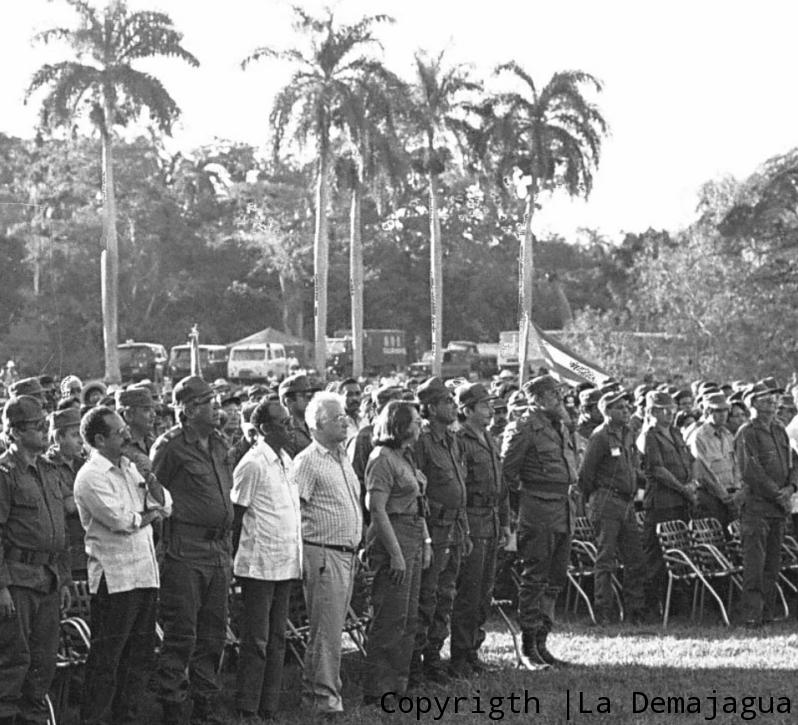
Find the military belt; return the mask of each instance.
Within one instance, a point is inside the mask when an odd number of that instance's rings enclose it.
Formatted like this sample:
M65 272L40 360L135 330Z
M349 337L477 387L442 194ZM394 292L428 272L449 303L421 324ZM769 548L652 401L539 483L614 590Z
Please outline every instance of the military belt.
M57 563L61 555L61 552L49 552L18 548L16 547L11 547L5 550L5 559L9 561L38 566Z
M358 550L354 547L346 546L347 545L328 544L320 543L303 540L303 545L329 549L335 551L351 554L355 554Z
M225 539L230 530L224 527L216 528L211 528L201 525L178 521L169 521L169 527L172 532L186 537L208 541L219 541Z
M457 520L461 513L461 509L451 508L447 508L433 502L429 502L430 521L441 523L452 523Z

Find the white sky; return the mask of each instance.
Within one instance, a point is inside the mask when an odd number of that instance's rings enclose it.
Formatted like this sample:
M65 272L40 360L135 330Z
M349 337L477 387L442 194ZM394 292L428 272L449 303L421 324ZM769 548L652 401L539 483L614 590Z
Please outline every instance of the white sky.
M733 1L701 0L656 2L636 0L340 0L335 3L307 0L301 4L314 12L329 4L344 23L368 13L384 12L396 17L397 24L380 29L388 65L409 79L414 50L447 51L451 61L472 62L478 75L487 78L496 64L514 58L542 85L556 69L583 69L602 79L606 88L597 101L611 128L589 202L550 199L538 219L538 230L571 235L580 226L595 227L614 239L623 231L642 231L649 227L679 229L692 221L698 189L703 182L729 173L743 179L767 158L798 145L795 37L798 4L785 0ZM138 67L157 73L184 112L174 135L177 146L188 148L222 137L263 145L266 141L266 119L274 91L287 79L288 68L263 60L241 72L239 61L258 46L291 47L294 43L288 0L128 0L131 8L167 11L184 35L183 45L202 62L198 70L173 60L147 61ZM4 12L0 30L0 132L31 137L36 119L36 99L27 107L21 102L30 77L42 63L69 57L64 48L31 45L33 31L73 23L73 11L61 0L0 0Z

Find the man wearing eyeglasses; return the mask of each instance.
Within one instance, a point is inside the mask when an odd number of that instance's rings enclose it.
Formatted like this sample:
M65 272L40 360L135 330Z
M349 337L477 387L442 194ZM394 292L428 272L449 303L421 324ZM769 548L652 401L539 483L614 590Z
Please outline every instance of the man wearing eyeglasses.
M781 390L772 379L766 379L753 385L743 399L751 411L752 419L740 427L735 439L735 447L744 486L741 526L743 553L743 614L746 627L757 628L772 621L775 613L776 585L781 563L781 547L784 536L785 517L790 511L790 500L798 484L798 473L784 426L775 419Z
M278 389L280 401L290 414L290 420L287 427L290 441L286 449L287 454L294 458L311 443L313 439L309 428L305 420L305 412L309 401L314 392L306 375L297 374L286 378L281 382Z
M258 435L257 440L235 468L232 496L236 517L235 530L240 533L234 563L234 572L242 587L241 642L236 691L236 709L243 722L262 722L257 718L272 719L279 705L285 649L285 631L293 582L302 576L302 540L299 489L292 477L292 461L284 449L289 442L287 430L288 413L273 393L256 406L250 420Z
M21 395L8 401L3 410L4 429L11 442L9 448L0 458L0 723L10 725L16 722L45 723L48 713L45 699L55 671L61 609L69 606L70 571L66 527L66 508L74 503L57 470L41 456L46 446L47 423L42 406L36 398Z
M518 552L523 564L522 579L519 595L519 616L522 632L522 666L531 670L552 666L567 666L567 662L555 657L548 649L547 640L554 623L554 606L559 593L566 583L574 513L571 500L577 481L577 464L575 443L565 424L568 415L563 405L562 386L553 376L544 373L524 384L523 390L530 402L527 416L509 424L505 432L502 450L504 478L508 487L519 491Z
M217 429L220 413L219 400L211 386L199 377L191 376L181 380L173 390L174 405L179 411L179 423L156 440L151 453L154 477L172 494L173 514L164 527L165 558L162 565L160 610L165 634L158 669L159 696L164 708L163 722L169 725L184 722L193 708L192 719L211 723L222 722L217 709L221 687L218 668L226 637L228 591L231 577L233 506L230 498L232 475L228 461L226 444Z
M89 587L91 594L91 642L81 707L81 722L88 724L132 724L141 722L140 706L148 682L155 644L156 608L159 578L151 523L170 515L172 498L155 480L147 485L139 469L122 453L128 433L124 420L109 407L97 406L89 410L81 421L81 435L91 451L87 461L77 474L75 482L75 499L86 535Z

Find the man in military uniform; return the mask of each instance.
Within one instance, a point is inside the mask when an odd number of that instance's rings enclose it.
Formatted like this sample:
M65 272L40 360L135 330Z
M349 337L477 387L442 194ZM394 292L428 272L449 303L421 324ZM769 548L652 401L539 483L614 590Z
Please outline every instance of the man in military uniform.
M785 517L790 511L790 500L798 484L798 473L784 426L775 417L781 391L771 379L757 382L745 395L745 401L752 413L751 421L741 426L734 441L744 486L741 526L743 553L743 588L742 603L745 626L752 628L758 628L774 619L777 580L781 564L781 548L784 536Z
M128 435L122 449L122 454L133 463L143 478L147 480L152 470L152 462L149 455L154 443L153 430L155 418L155 404L150 389L145 385L136 385L117 392L115 396L116 410L127 425Z
M452 395L440 378L431 377L417 388L416 394L421 406L420 414L425 420L415 451L417 467L426 476L429 513L427 522L431 540L433 556L431 565L423 572L420 590L418 626L410 673L411 683L418 684L423 677L435 682L447 681L448 674L441 661L440 651L448 634L449 623L462 556L470 554L471 548L466 511L465 471L459 444L455 435L449 428L456 418L456 409Z
M307 375L298 374L286 378L279 384L279 396L281 404L290 412L290 421L287 427L290 443L284 450L293 458L308 446L313 440L305 419L305 411L308 403L313 393Z
M646 560L646 591L647 605L652 614L658 611L666 580L666 572L656 531L656 523L674 520L689 521L690 507L697 503L694 481L694 460L678 428L672 425L676 404L668 393L651 390L646 396L646 412L651 422L641 433L636 444L643 455L643 468L647 482L644 498L645 518L643 532L643 543Z
M47 723L48 711L45 699L55 671L61 609L69 605L69 572L65 516L67 504L74 504L70 492L66 491L56 470L41 455L46 443L47 424L42 407L37 399L23 395L7 402L3 411L3 424L11 439L10 449L0 457L0 724Z
M519 507L518 551L523 563L522 580L519 595L519 615L523 638L522 665L532 670L551 665L563 666L567 663L554 657L547 648L547 639L554 622L554 606L559 593L566 583L571 540L573 514L569 494L577 479L576 449L564 421L567 414L563 406L560 382L550 375L544 374L534 378L524 385L524 391L531 403L526 417L508 424L502 450L504 479L509 487L520 488Z
M502 478L499 451L487 429L492 415L491 401L494 399L482 383L467 383L457 388L455 398L462 424L457 436L466 466L467 513L470 536L473 546L471 553L462 561L452 615L451 668L456 675L467 676L484 667L477 656L486 634L483 627L489 615L496 569L498 547L504 544L509 536L509 515L508 500Z
M158 669L159 695L164 707L164 722L170 725L185 722L193 700L193 720L199 722L218 722L216 708L221 687L217 669L225 641L228 591L231 576L233 507L231 502L232 474L227 459L227 448L216 428L220 412L219 402L212 388L198 376L181 379L173 391L174 403L180 412L180 423L159 438L152 448L152 473L173 498L173 515L164 527L165 558L162 566L160 612L165 634Z
M51 413L49 439L51 444L44 455L45 459L57 470L67 490L73 493L76 474L86 460L83 454L83 443L79 431L81 420L79 411L73 407ZM87 556L85 550L85 534L76 508L69 507L66 518L69 542L71 575L74 580L87 580Z
M645 565L639 531L635 515L634 502L639 483L643 480L639 453L628 426L631 410L631 397L623 391L605 393L597 404L605 420L589 438L579 472L579 486L588 502L588 511L596 535L595 596L597 621L600 625L610 623L613 603L612 579L619 557L623 567L623 593L628 621L640 620L643 614Z

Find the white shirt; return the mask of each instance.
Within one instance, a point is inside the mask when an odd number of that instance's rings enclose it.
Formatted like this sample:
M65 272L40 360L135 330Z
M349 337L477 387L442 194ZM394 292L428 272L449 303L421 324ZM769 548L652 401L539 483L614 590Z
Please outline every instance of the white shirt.
M301 519L299 489L292 477L293 464L289 456L282 450L279 455L260 437L255 445L246 453L234 470L234 485L231 495L232 502L247 509L244 515L238 549L234 561L234 574L238 576L268 581L281 581L301 578L302 552Z
M171 516L172 500L168 491L164 489L164 505L160 505L147 493L142 476L130 460L122 456L119 467L93 449L87 461L77 473L74 488L74 495L82 525L86 532L85 549L88 556L89 590L96 594L103 574L110 594L142 588L158 588L160 583L151 525L141 526L146 501L147 510L161 510L164 516Z

